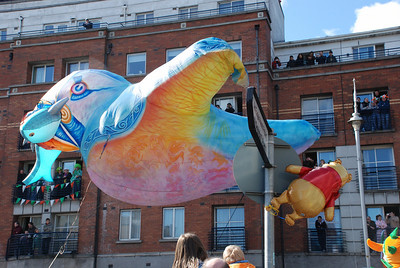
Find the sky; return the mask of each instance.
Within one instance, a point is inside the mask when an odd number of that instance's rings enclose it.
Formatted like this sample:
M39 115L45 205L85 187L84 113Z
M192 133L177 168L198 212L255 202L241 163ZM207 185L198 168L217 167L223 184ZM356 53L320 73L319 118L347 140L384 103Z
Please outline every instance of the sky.
M284 12L285 20L285 41L290 41L344 34L373 30L391 27L400 26L400 0L282 0L281 4Z

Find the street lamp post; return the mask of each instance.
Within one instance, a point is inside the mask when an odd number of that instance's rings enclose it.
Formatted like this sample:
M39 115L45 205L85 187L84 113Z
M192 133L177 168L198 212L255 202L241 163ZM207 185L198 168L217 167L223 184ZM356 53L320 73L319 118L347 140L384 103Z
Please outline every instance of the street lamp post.
M360 130L362 119L357 111L356 94L355 78L353 78L353 84L354 90L353 94L354 106L354 112L352 116L348 122L351 123L354 130L355 140L356 146L357 166L359 185L361 205L362 224L363 230L363 236L365 251L365 253L367 268L371 268L370 256L370 252L369 248L367 244L368 235L366 219L365 199L364 192L364 187L362 169L361 151L360 140Z

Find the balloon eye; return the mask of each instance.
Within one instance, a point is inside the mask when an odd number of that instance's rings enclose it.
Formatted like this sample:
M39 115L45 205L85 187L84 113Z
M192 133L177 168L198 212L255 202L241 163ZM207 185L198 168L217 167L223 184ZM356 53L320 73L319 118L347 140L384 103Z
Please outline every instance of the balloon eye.
M28 135L31 137L35 135L35 134L33 132Z

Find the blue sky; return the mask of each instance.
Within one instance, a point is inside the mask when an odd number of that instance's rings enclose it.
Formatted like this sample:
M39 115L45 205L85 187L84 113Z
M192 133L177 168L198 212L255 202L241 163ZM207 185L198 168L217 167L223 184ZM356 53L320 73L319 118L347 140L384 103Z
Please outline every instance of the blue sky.
M372 30L389 27L400 26L400 0L338 0L334 1L322 0L282 0L282 5L285 17L285 40L289 41L337 35Z

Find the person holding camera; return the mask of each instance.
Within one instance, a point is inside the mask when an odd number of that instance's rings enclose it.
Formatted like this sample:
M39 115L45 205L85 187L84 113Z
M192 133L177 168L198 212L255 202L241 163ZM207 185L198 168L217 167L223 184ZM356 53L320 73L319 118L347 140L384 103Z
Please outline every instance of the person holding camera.
M388 226L389 230L388 229L388 234L394 230L394 229L399 227L399 217L394 214L394 212L389 212L391 213L386 214L386 222Z

